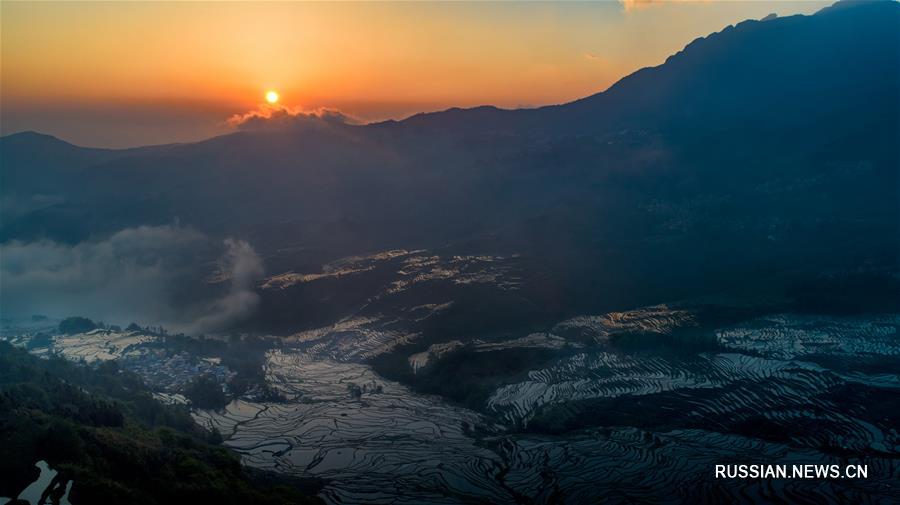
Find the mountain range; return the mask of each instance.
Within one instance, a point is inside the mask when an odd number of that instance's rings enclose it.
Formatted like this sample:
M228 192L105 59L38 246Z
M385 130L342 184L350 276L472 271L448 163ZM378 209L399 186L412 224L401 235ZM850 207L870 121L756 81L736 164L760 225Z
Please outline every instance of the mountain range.
M361 125L308 115L246 125L235 133L199 142L119 150L80 148L50 136L26 131L0 138L0 241L6 244L42 241L72 245L99 240L130 227L178 225L215 237L244 239L262 256L268 273L320 271L321 265L345 257L393 249L425 249L446 254L497 254L523 257L542 284L559 292L561 310L599 309L705 293L774 278L833 269L897 265L900 236L898 135L900 128L900 4L893 1L841 2L812 15L746 21L696 40L658 66L637 71L602 92L567 104L516 110L483 107L419 114L404 120Z

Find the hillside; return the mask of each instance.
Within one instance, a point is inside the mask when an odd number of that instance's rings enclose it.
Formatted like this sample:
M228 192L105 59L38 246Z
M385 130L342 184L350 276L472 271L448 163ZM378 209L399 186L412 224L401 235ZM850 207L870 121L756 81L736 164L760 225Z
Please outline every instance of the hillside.
M896 263L900 217L898 209L898 48L896 27L900 21L900 6L895 2L854 2L823 10L815 15L747 21L697 40L659 66L635 72L602 93L559 106L509 111L488 107L418 115L404 121L360 126L307 118L275 127L245 130L197 143L121 151L86 150L35 134L5 137L0 143L5 207L0 241L49 240L70 244L101 240L125 228L179 223L215 238L236 237L246 240L263 256L268 272L315 271L326 263L349 256L397 248L438 250L450 254L517 254L534 261L534 267L569 297L561 306L606 309L713 291L759 276Z
M0 341L0 495L14 497L37 477L36 462L45 461L60 472L58 477L62 482L73 481L69 498L71 503L123 503L160 504L195 500L222 503L293 504L319 502L310 496L317 491L315 483L308 480L277 479L242 467L236 455L221 446L221 436L207 432L196 425L185 408L162 405L151 397L150 392L135 376L118 370L114 362L93 369L71 364L60 358L44 360Z

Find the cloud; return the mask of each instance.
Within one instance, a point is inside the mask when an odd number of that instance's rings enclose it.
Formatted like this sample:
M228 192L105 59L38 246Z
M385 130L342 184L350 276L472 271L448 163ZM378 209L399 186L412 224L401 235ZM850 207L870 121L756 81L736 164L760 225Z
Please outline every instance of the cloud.
M69 245L46 240L31 242L14 241L0 246L0 301L4 318L24 318L37 313L59 318L74 314L118 324L126 324L133 321L143 324L162 325L178 331L220 331L252 314L259 302L253 291L254 282L262 273L262 261L247 242L228 239L222 244L193 229L171 225L167 226L144 226L122 230L106 238ZM208 272L217 262L225 272L221 283L208 283Z
M337 124L360 124L358 120L336 109L322 108L311 110L266 104L261 105L258 109L241 114L235 114L226 121L227 125L233 128L245 130L285 129L295 127Z
M630 12L646 8L655 4L659 5L659 4L663 3L663 0L619 0L623 7L626 12Z
M608 63L608 61L605 57L591 53L586 53L583 55L586 60L597 63L602 64Z
M11 222L14 218L47 207L65 202L63 198L56 195L36 194L28 196L22 196L12 194L0 196L0 216Z
M683 3L704 3L710 0L618 0L626 12L632 12L655 6L660 6L668 4Z
M0 304L4 309L4 317L24 317L34 313L46 314L57 317L80 315L109 320L172 320L172 310L165 301L170 283L203 247L204 237L195 231L173 226L127 228L102 241L90 241L69 245L46 240L25 243L16 241L0 246Z
M226 250L219 262L219 280L227 280L230 284L230 289L226 295L210 304L204 314L191 324L192 332L205 332L221 330L252 315L260 303L259 295L255 292L255 287L264 276L265 272L262 260L248 242L229 238L224 241Z

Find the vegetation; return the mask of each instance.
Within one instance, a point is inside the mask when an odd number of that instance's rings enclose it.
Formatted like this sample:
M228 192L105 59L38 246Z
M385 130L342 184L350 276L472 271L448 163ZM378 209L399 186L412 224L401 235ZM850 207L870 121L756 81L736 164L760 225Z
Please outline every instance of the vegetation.
M218 381L213 377L205 375L201 375L194 378L186 387L183 394L197 407L207 409L216 409L221 407L229 401Z
M242 467L237 456L217 444L221 437L196 426L185 407L164 405L154 400L139 378L120 369L112 362L91 369L56 358L39 359L5 342L0 342L0 496L14 496L37 477L36 461L45 460L65 478L74 480L70 500L73 504L106 503L159 504L165 503L270 504L318 503L318 499L307 496L316 491L316 482L262 474Z
M91 320L87 318L74 316L76 317L69 317L61 321L59 325L59 332L68 335L82 333L96 329L97 325Z
M523 379L528 370L541 367L559 355L554 351L544 349L522 348L512 348L501 351L485 351L479 352L469 349L462 349L443 356L414 374L406 361L407 354L401 352L384 354L372 360L372 366L383 377L407 383L416 391L420 393L439 395L458 404L474 410L483 411L487 399L497 387Z

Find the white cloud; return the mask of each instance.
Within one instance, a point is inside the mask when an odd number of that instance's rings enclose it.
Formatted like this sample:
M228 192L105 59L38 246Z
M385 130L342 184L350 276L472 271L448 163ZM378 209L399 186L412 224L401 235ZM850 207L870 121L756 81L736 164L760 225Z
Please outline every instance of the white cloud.
M259 295L255 291L256 284L264 277L265 271L262 261L249 243L243 240L225 239L224 244L227 249L220 260L220 279L227 279L230 283L230 289L225 296L208 305L204 314L191 323L190 328L193 332L205 332L221 330L252 315L260 303Z
M277 129L300 126L313 126L317 124L359 124L356 119L336 109L322 108L309 110L278 105L263 104L257 109L241 114L235 114L226 121L227 125L233 128L244 130Z
M3 317L27 317L33 314L43 314L55 317L78 315L125 325L132 321L143 324L162 325L178 330L201 331L218 331L252 314L260 302L254 291L254 283L263 275L262 261L247 242L229 239L224 242L224 248L196 230L178 226L143 226L122 230L106 238L69 245L46 240L27 242L14 241L0 246L0 304L3 308ZM214 259L221 254L219 261L230 287L225 294L206 283Z
M667 5L665 4L684 3L704 3L710 0L619 0L626 12L631 12L644 9L649 7Z

